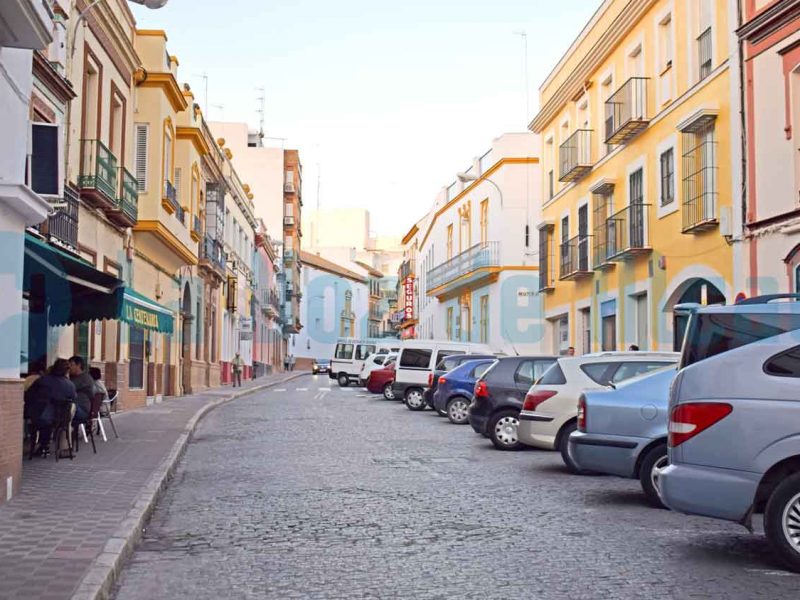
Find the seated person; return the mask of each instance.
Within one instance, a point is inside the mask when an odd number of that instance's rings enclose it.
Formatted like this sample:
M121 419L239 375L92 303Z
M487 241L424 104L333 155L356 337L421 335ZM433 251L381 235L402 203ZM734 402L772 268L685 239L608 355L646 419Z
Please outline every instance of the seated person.
M104 402L109 400L109 395L106 387L102 379L102 375L100 369L92 366L89 370L89 374L94 381L95 389L95 394L102 394Z
M76 412L73 420L73 424L77 425L88 421L90 414L92 401L95 391L95 382L86 370L86 365L84 359L80 356L74 356L69 359L69 373L70 381L74 384L76 391Z
M25 417L30 419L35 427L39 432L39 445L34 454L41 455L47 455L52 431L56 415L56 409L59 404L66 402L74 403L76 398L76 389L73 383L68 379L69 367L68 361L64 359L57 359L46 374L37 379L25 393L25 404L24 411Z

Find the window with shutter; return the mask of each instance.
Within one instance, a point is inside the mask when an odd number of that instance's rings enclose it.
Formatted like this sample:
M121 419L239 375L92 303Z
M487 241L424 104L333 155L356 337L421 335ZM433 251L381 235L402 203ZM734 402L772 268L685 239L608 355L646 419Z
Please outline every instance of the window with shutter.
M147 176L148 154L149 129L147 124L137 123L135 126L135 174L137 182L137 191L141 193L147 192L148 185Z
M182 174L180 168L174 168L174 182L176 200L180 206L181 203L181 182Z

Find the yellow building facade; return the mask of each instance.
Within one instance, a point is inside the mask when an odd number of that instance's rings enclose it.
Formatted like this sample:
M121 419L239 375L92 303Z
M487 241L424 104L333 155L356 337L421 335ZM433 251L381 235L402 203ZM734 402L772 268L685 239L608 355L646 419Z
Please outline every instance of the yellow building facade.
M634 344L643 350L671 350L679 347L685 323L672 309L678 302L733 302L732 216L739 191L732 189L732 139L736 139L730 104L731 80L729 37L736 20L729 2L710 0L606 0L540 87L540 111L529 126L542 137L543 187L543 220L538 224L541 310L545 323L545 347L558 354L574 347L578 353L605 350L624 350Z

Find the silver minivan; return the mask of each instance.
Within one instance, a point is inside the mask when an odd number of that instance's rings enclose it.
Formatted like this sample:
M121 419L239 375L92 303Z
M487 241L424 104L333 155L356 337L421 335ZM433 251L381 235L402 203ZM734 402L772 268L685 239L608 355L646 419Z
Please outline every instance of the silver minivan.
M671 387L668 450L670 464L660 472L659 485L663 502L674 510L738 522L751 529L752 514L763 513L766 536L779 558L792 570L800 571L800 301L800 294L756 297L732 306L711 307L700 310L691 316L684 342L679 371Z

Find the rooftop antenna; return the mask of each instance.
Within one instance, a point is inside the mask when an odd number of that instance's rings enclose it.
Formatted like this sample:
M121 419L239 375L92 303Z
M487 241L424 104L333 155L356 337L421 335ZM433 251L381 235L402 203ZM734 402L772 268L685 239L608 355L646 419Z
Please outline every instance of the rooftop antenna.
M513 31L514 35L518 35L522 38L523 44L523 50L524 54L523 58L524 80L526 111L524 124L527 128L528 120L530 117L530 104L529 100L530 96L528 77L528 53L527 32L523 30Z
M207 72L203 72L201 75L195 74L195 77L203 78L204 84L204 94L203 111L205 114L206 118L208 118L208 107L209 109L208 100L208 82L209 78L208 77Z
M211 104L210 107L212 108L219 109L221 113L222 117L221 115L220 121L224 121L224 105L218 104ZM206 118L208 119L206 120L211 120L207 113Z
M265 108L265 90L263 87L255 88L261 94L256 98L258 105L256 111L259 116L259 127L258 136L261 141L264 137L264 130Z

